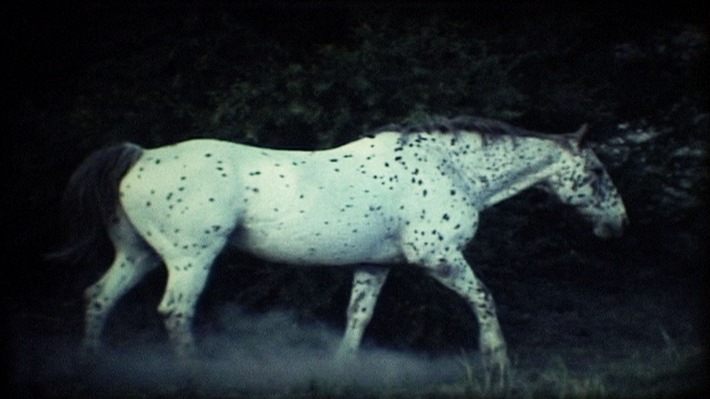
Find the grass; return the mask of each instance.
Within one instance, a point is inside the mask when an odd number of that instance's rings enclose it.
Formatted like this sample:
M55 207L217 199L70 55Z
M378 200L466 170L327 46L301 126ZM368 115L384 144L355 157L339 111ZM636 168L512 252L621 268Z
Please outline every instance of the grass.
M707 374L707 353L704 347L678 344L671 339L665 331L661 330L667 340L664 349L630 347L614 352L603 353L592 348L576 348L568 350L541 350L531 359L527 359L525 363L514 361L514 368L508 388L500 389L487 387L480 367L467 358L461 362L466 371L466 379L457 387L448 387L440 393L442 397L452 397L549 398L591 398L695 396L706 392ZM572 368L567 359L579 359L581 355L588 360Z
M589 350L590 363L584 368L572 369L567 363L564 353L540 352L534 362L546 363L542 366L515 364L508 386L502 388L488 384L480 366L469 356L460 356L461 367L465 370L465 378L458 382L433 386L428 389L414 391L398 388L373 392L332 386L325 387L314 383L307 392L292 392L286 397L401 398L548 398L568 399L572 398L683 397L701 396L704 392L706 352L703 348L689 346L675 348L671 351L641 350L635 349L627 353L616 354L617 360Z
M551 398L566 399L570 398L669 397L695 397L706 393L707 361L705 348L689 345L681 346L669 339L666 348L660 350L635 348L615 353L602 353L590 348L575 348L568 352L539 350L534 359L528 359L525 363L514 361L512 373L508 385L503 388L488 384L482 369L471 356L460 356L461 367L465 370L464 380L455 383L434 386L429 390L405 393L401 391L381 392L365 396L388 398L401 397L434 398ZM578 359L580 350L585 352L589 362L581 366L570 367L566 354Z

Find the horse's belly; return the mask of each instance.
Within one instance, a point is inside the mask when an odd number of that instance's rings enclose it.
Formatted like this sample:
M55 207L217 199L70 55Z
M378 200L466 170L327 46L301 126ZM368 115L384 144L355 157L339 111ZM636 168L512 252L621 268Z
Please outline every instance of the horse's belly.
M243 228L235 234L234 243L237 247L254 255L272 261L294 264L345 265L352 264L373 263L382 264L402 261L403 257L397 237L386 231L361 231L352 228L349 232L337 232L333 230L310 231L306 233L303 229L268 228L264 225L258 228Z

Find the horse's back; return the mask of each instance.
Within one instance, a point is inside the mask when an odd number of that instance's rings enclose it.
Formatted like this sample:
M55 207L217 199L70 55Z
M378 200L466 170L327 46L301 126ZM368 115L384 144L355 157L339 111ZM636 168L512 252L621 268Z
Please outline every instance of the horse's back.
M320 151L266 151L251 163L242 165L242 178L240 183L244 185L244 194L240 201L245 205L238 233L233 239L238 247L262 257L281 262L301 264L318 264L387 263L401 259L401 254L396 239L400 222L396 216L401 187L390 176L397 169L391 158L385 155L392 151L392 145L385 145L378 140L364 139L332 149ZM383 169L388 160L391 164L389 173Z
M293 263L350 263L351 258L366 261L390 261L399 255L388 240L397 226L386 226L382 215L393 214L396 183L385 179L385 173L376 170L388 161L383 155L393 147L372 139L364 139L334 149L319 151L293 151L268 149L215 140L198 139L146 151L120 183L121 205L139 233L160 255L194 252L216 240L232 239L237 246L263 257Z

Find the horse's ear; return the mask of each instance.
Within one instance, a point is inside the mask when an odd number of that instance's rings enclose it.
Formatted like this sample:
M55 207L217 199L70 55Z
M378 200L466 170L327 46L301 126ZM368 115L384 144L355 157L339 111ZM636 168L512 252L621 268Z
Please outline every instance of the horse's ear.
M584 123L576 132L565 134L565 138L574 146L578 149L580 147L584 136L588 130L588 124Z

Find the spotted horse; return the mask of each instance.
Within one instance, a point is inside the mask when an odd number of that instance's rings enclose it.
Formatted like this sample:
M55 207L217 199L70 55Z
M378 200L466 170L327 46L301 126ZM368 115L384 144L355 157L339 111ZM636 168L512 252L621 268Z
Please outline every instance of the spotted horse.
M70 180L65 199L74 203L89 229L69 251L91 250L98 234L107 233L115 248L115 260L102 278L86 290L85 335L82 348L90 352L99 349L99 338L107 317L117 300L163 261L168 270L167 285L157 310L164 316L166 330L179 356L193 355L195 348L191 327L196 305L214 260L227 243L269 261L299 265L352 266L354 275L346 325L338 356L346 359L354 357L391 264L405 263L418 267L466 300L478 320L480 352L487 374L506 375L510 364L491 293L476 276L461 252L476 232L480 211L535 185L573 207L594 226L594 234L603 237L618 235L627 221L625 206L603 165L591 150L579 144L587 126L571 134L550 135L524 130L499 121L473 117L460 117L452 119L439 118L423 124L388 125L338 148L316 151L275 150L209 139L197 139L149 150L132 144L122 144L95 152L79 167Z

